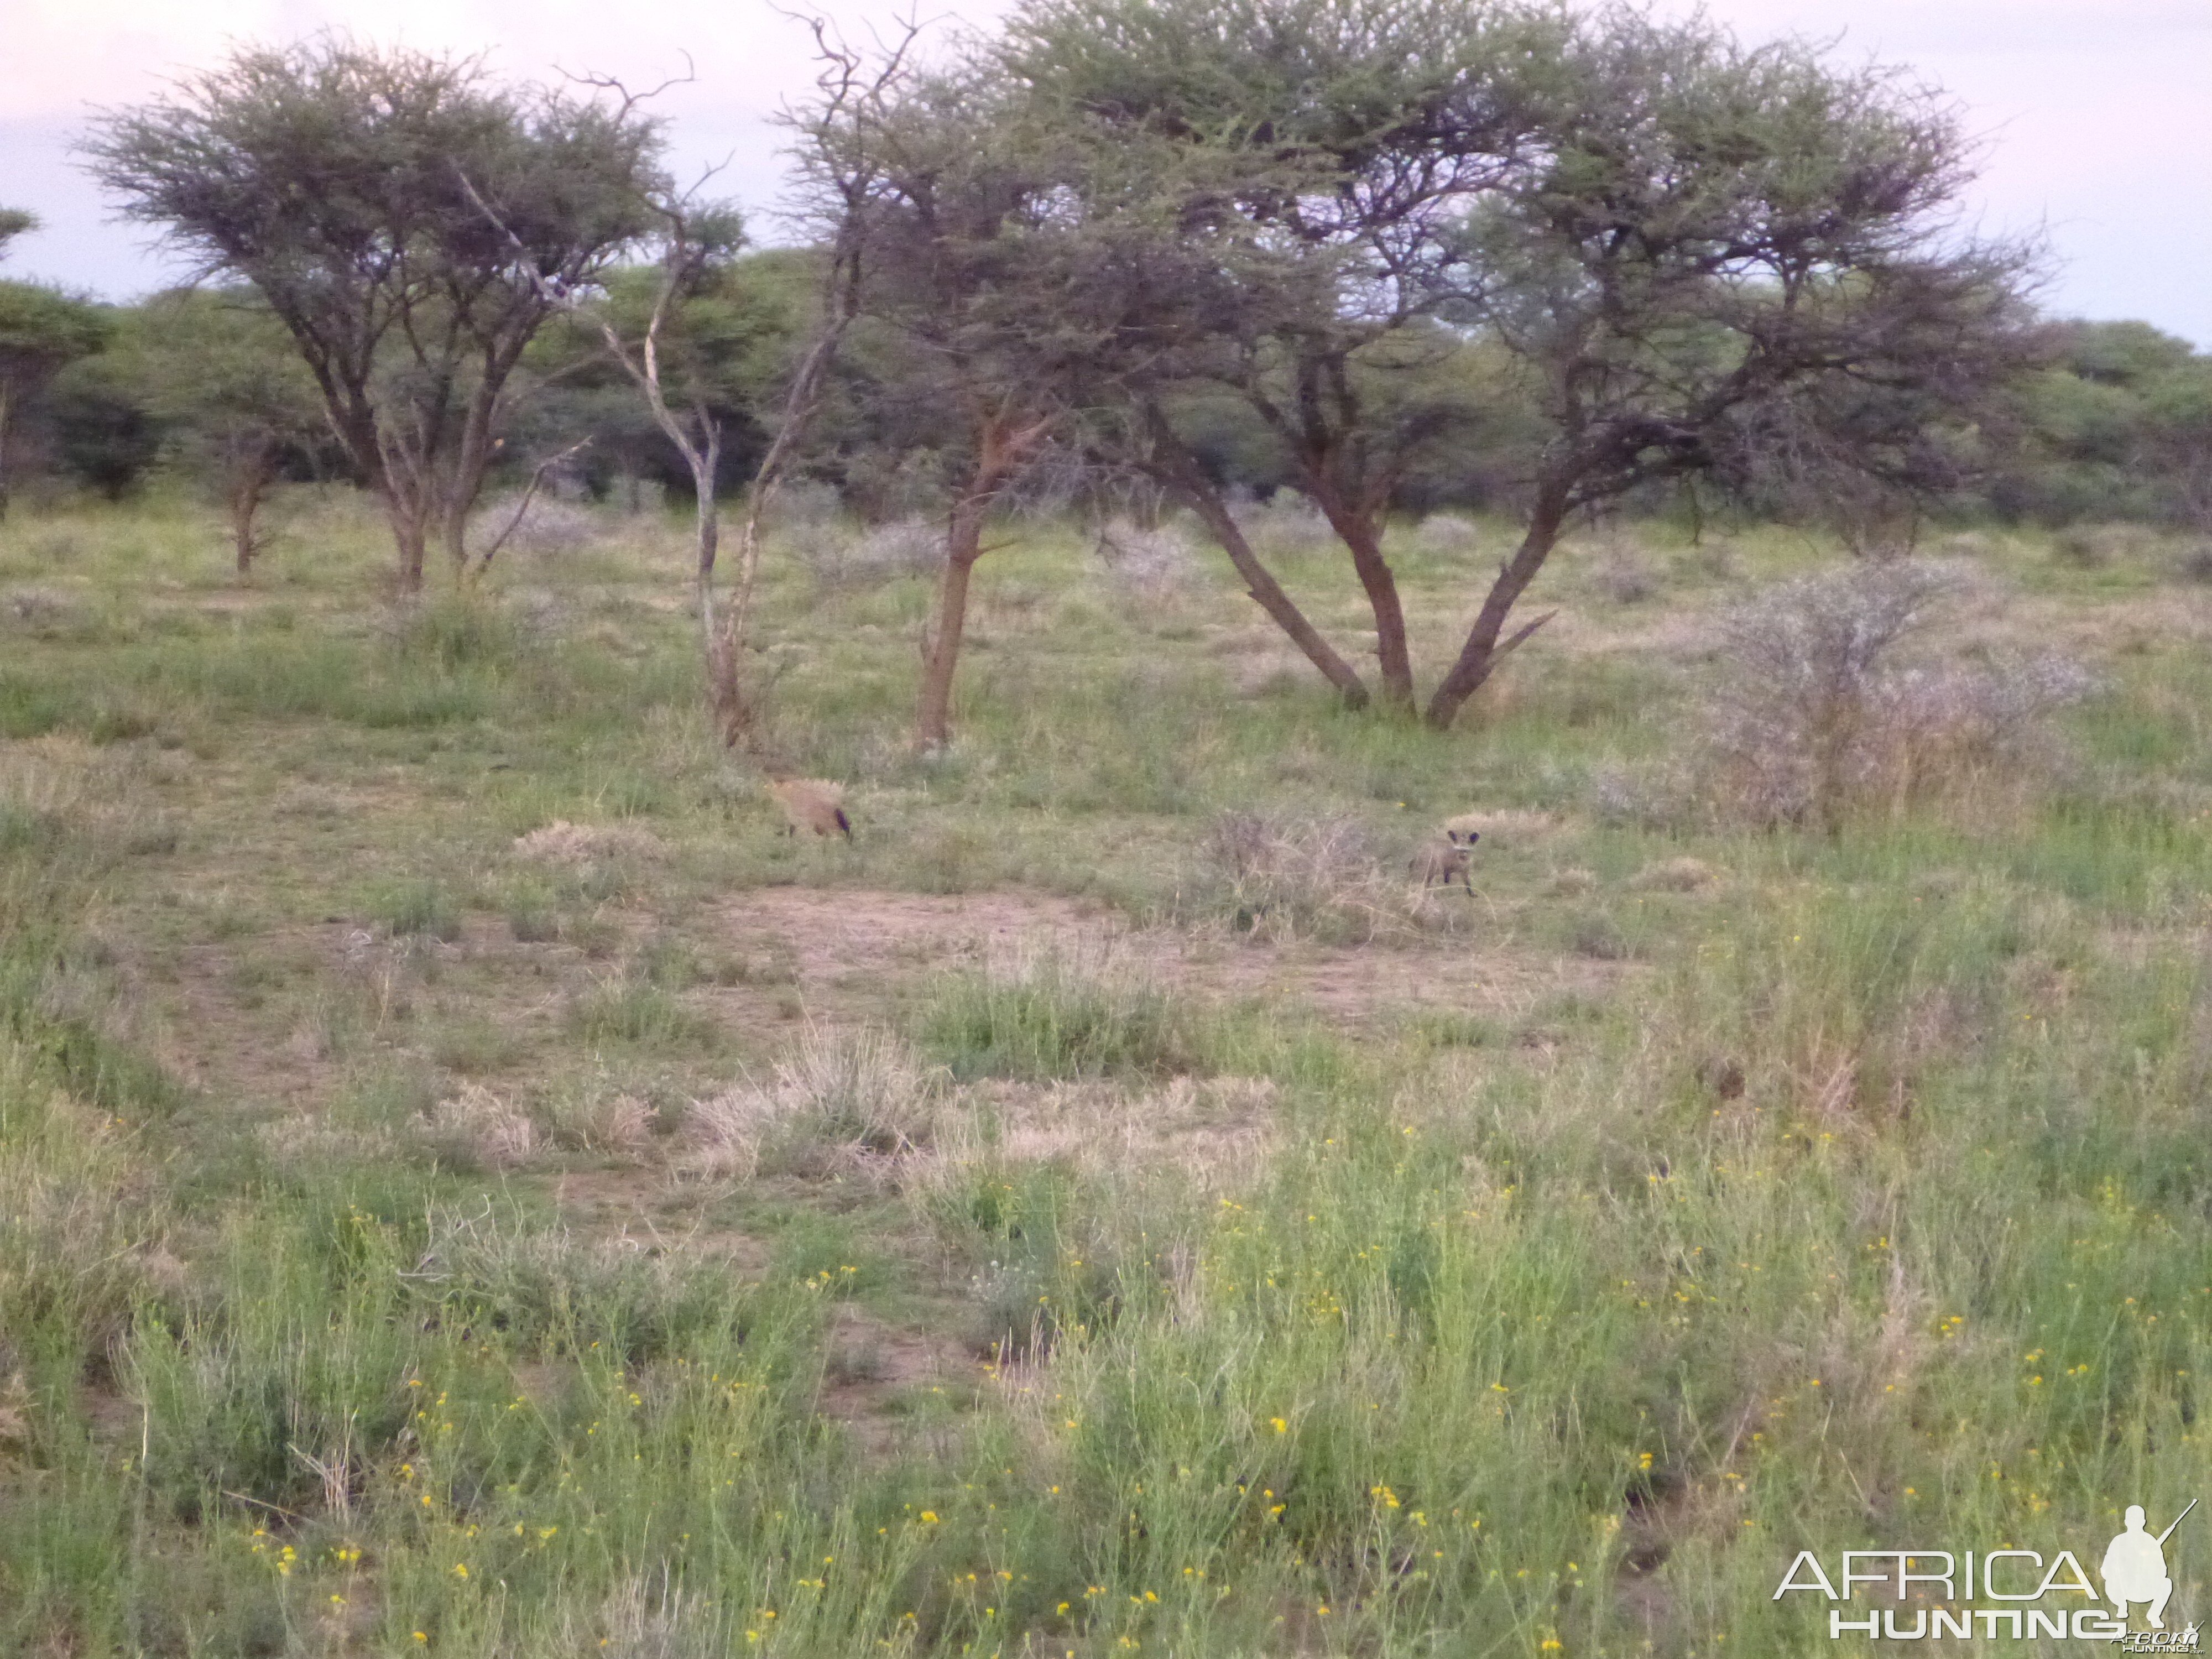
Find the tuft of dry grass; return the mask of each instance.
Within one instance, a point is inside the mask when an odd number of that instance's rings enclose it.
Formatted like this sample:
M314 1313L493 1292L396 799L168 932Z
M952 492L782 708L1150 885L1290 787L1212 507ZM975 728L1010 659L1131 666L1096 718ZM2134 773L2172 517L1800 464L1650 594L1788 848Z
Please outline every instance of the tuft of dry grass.
M458 1095L441 1101L417 1123L431 1141L491 1168L509 1167L527 1161L538 1148L537 1128L532 1120L485 1086L470 1083Z
M1311 939L1332 942L1370 943L1450 928L1458 915L1447 896L1426 891L1401 858L1387 856L1364 821L1344 813L1285 817L1234 810L1216 818L1200 849L1206 908L1236 932L1273 944Z
M909 1045L891 1032L871 1025L843 1030L810 1024L787 1056L775 1063L772 1082L765 1087L744 1084L692 1102L682 1125L688 1168L706 1175L744 1180L765 1170L817 1169L824 1164L879 1169L928 1145L935 1130L942 1074L925 1066Z
M1235 1186L1269 1153L1277 1140L1279 1090L1272 1079L1231 1076L1200 1079L1183 1076L1136 1091L1104 1082L1002 1083L979 1088L944 1119L915 1186L926 1194L977 1165L1061 1165L1096 1180L1113 1181L1142 1173L1172 1170L1203 1194Z
M596 1084L556 1097L549 1111L552 1135L556 1144L585 1151L635 1158L648 1150L660 1115L653 1106L634 1092Z
M573 868L615 859L653 857L664 851L661 842L649 831L627 825L589 826L557 819L514 839L511 850L524 859Z

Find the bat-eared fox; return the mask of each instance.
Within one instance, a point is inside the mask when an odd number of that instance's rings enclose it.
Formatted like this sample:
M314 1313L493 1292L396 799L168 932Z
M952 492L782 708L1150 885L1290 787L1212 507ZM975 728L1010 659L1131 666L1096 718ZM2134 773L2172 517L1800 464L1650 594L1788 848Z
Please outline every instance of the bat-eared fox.
M853 828L842 805L842 786L822 780L782 779L768 781L767 791L781 807L787 820L787 834L804 832L823 837L842 834L850 842Z
M1457 878L1471 896L1474 893L1470 872L1472 850L1480 836L1468 817L1452 818L1441 826L1439 836L1424 843L1411 860L1411 872L1420 878L1424 888L1441 883L1448 887Z

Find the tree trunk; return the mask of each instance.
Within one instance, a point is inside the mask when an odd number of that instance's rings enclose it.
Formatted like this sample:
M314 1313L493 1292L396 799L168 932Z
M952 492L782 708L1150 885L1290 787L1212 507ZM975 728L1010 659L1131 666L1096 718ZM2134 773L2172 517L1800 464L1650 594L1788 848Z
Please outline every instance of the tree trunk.
M981 553L981 538L988 497L970 493L955 504L948 528L946 563L940 581L936 625L927 641L917 708L915 738L917 747L925 751L944 749L951 741L950 710L953 682L963 638L972 568Z
M467 574L469 564L466 544L468 503L463 498L457 479L451 485L438 511L439 538L457 580Z
M1541 492L1521 544L1500 570L1453 665L1434 692L1425 714L1427 724L1438 730L1449 729L1463 705L1488 678L1499 660L1550 619L1549 614L1523 627L1501 643L1499 638L1513 605L1537 574L1556 544L1569 510L1565 489L1553 485Z
M417 595L422 591L428 528L422 503L410 501L387 475L379 490L395 541L398 556L397 587L401 595Z
M757 713L748 706L740 678L739 644L730 620L720 613L714 583L720 538L718 477L720 453L720 433L718 424L702 416L703 445L672 431L692 472L695 489L695 589L700 612L703 659L708 678L709 707L721 730L726 746L736 746Z
M1225 551L1251 596L1337 690L1348 708L1364 708L1370 696L1357 672L1316 629L1254 552L1221 496L1155 409L1146 411L1154 441L1149 468L1161 483L1198 515Z
M975 466L965 491L955 503L948 523L945 565L939 587L938 623L925 645L923 673L917 702L916 745L924 751L939 750L949 744L951 691L963 638L972 568L982 552L981 538L989 507L1002 487L1024 465L1052 427L1049 415L1019 428L1003 409L979 418Z
M242 578L249 574L262 543L258 526L258 514L276 471L273 455L265 450L254 453L240 462L234 475L228 503L237 574Z
M9 507L11 488L11 476L9 470L9 422L10 409L9 386L4 379L0 379L0 520L4 520Z
M468 516L481 496L488 471L503 441L493 436L501 389L513 362L488 358L483 366L482 379L470 398L446 477L440 506L441 539L457 580L468 574L471 562L467 550Z
M1414 708L1414 690L1402 605L1391 569L1382 553L1378 514L1364 514L1346 507L1332 495L1321 495L1315 499L1350 553L1375 620L1382 706L1410 716Z
M467 545L470 514L480 497L492 457L490 448L464 446L439 478L432 463L436 493L435 511L439 538L457 581L469 574L471 563Z

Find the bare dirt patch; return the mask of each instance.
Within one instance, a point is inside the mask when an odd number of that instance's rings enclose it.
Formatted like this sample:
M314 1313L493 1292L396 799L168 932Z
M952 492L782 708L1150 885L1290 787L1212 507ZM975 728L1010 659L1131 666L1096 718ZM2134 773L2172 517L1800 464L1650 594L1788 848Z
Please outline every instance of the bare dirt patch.
M563 1224L577 1237L657 1257L679 1255L696 1261L720 1261L739 1275L756 1279L769 1267L770 1250L761 1240L732 1228L704 1225L696 1214L699 1201L696 1190L680 1188L665 1168L629 1168L568 1170L548 1177L550 1196Z
M860 890L761 889L731 902L723 911L726 938L744 950L772 953L793 963L798 993L816 1017L853 1017L924 972L981 969L998 953L1026 949L1091 953L1104 944L1119 957L1171 984L1229 1000L1264 998L1304 1005L1326 1018L1355 1027L1407 1012L1454 1012L1513 1016L1560 992L1603 994L1629 970L1622 965L1460 943L1428 946L1245 944L1159 929L1131 929L1109 911L1054 896L1018 892L937 896Z
M815 1407L819 1415L844 1425L870 1455L880 1457L901 1449L935 1414L913 1410L916 1396L939 1392L953 1406L967 1405L989 1374L985 1365L950 1334L890 1325L857 1306L841 1304L833 1318L826 1350L827 1364Z

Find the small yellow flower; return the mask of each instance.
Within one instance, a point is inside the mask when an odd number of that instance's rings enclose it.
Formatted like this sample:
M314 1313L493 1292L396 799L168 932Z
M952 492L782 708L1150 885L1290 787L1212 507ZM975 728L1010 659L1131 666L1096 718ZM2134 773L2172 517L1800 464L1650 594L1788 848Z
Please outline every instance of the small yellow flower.
M923 1510L920 1517L924 1524L936 1524L939 1520L939 1516L933 1510Z
M1273 1427L1279 1435L1286 1434L1288 1426L1286 1420L1280 1417L1276 1417L1270 1419Z

